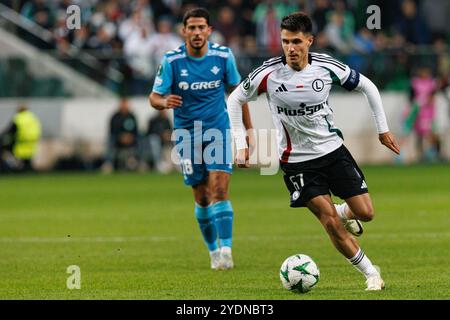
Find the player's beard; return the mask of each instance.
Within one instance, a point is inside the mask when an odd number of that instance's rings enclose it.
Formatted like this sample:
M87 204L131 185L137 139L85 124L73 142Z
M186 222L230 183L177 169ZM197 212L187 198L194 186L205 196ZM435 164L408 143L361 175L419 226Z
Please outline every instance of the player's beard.
M289 63L289 65L295 69L298 69L300 65L300 57L301 56L297 55L294 57L287 56L287 59Z
M205 46L206 42L206 40L201 38L193 38L190 40L190 44L192 48L199 51L200 50ZM196 44L195 45L194 40L200 40L200 44Z
M306 66L303 65L305 59L305 55L301 53L296 53L294 57L290 57L288 56L286 57L290 66L294 68L292 69L299 70L301 69Z

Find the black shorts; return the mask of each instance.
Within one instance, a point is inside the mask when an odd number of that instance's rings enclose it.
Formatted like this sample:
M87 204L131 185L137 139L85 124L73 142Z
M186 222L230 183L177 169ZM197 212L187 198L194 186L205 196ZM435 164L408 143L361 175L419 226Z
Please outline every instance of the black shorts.
M290 193L290 207L305 207L308 200L320 195L332 194L342 199L346 199L361 194L368 193L368 189L365 181L365 177L346 147L343 145L334 151L324 156L304 162L294 163L281 163L281 168L284 173L284 181Z

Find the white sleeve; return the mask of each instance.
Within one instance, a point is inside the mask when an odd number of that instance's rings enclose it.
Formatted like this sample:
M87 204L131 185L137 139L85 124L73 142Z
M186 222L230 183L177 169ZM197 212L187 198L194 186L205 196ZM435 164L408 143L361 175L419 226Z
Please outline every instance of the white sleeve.
M246 133L242 118L242 105L250 101L256 100L259 94L266 92L267 77L281 62L281 58L274 58L266 62L261 66L257 68L246 78L241 83L229 96L227 102L227 107L231 125L231 131L236 145L236 149L239 150L247 148Z
M240 84L229 96L227 102L227 107L231 125L231 129L232 135L235 141L236 147L237 150L246 149L247 147L246 137L246 133L242 118L242 105L246 103L249 99L243 92L242 88Z
M381 97L379 92L377 88L373 82L362 74L359 74L359 82L355 90L362 92L365 96L372 110L376 125L378 133L381 134L389 131L387 121L383 107Z
M338 85L344 88L349 91L354 90L358 84L359 80L359 73L355 70L352 69L347 65L341 62L326 54L321 54L312 52L310 53L311 59L311 63L319 66L327 70L330 74L330 76L334 85Z

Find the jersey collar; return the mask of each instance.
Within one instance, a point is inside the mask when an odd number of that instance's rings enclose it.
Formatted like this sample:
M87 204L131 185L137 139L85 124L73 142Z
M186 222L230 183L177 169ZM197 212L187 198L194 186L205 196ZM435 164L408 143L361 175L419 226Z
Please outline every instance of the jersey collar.
M186 44L183 44L184 49L186 53L186 57L194 61L201 61L205 59L208 55L210 50L210 43L208 40L206 43L208 47L208 49L204 56L197 58L190 55L189 54L187 51Z
M302 70L298 71L289 66L286 62L285 67L289 72L296 74L294 73L301 73L309 69L311 65L309 61L308 62L307 64Z

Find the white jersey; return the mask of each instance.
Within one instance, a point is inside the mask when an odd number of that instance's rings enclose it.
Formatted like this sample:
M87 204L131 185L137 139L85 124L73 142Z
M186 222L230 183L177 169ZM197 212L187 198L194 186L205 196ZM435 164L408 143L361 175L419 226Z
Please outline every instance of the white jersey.
M236 90L241 101L255 100L259 94L265 93L267 98L275 127L278 131L277 140L279 157L281 162L301 162L317 158L327 154L339 148L344 141L340 130L334 126L333 112L327 101L332 85L339 85L349 90L353 90L358 85L360 76L355 70L325 54L320 54L310 52L307 66L300 71L293 70L287 63L284 56L273 58L264 62L261 66L255 69L240 85Z

